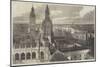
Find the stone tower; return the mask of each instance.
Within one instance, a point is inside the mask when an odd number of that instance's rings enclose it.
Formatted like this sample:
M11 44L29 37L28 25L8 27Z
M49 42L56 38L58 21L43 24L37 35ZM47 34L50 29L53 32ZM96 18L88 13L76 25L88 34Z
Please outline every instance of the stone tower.
M36 23L36 18L35 14L34 7L32 6L29 18L30 22L29 23L29 30L27 30L31 33L35 33Z
M53 43L51 42L52 40L52 33L53 33L52 29L53 27L52 22L50 18L50 14L48 5L47 4L45 11L45 17L42 23L42 28L40 29L42 29L40 41L41 42L40 45L40 55L41 57L41 52L45 53L44 54L44 57L46 57L42 60L40 58L40 61L43 61L43 60L47 62L48 60L49 62L50 56L51 56L49 46Z
M42 23L43 36L43 38L49 38L49 40L51 40L53 31L53 26L52 22L50 18L50 14L48 4L46 7L45 13L45 17Z

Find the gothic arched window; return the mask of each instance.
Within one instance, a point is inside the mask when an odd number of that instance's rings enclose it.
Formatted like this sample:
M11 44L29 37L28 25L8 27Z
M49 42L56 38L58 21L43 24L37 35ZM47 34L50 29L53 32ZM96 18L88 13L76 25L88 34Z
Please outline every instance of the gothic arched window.
M25 44L21 44L21 48L25 48Z
M27 59L31 59L31 54L29 53L27 53L26 56Z
M44 52L39 53L41 54L41 59L44 59Z
M21 60L25 60L25 54L23 52L21 55Z
M35 59L36 57L36 53L34 52L32 52L32 59Z
M16 44L15 42L15 49L19 48L19 44Z
M28 48L32 47L31 46L30 43L27 43L26 46Z
M30 41L31 43L30 39L27 39L26 43L24 44L26 44L26 48L30 48L31 46L31 44Z
M32 47L36 47L36 43L33 39L32 43Z
M42 42L39 42L41 48L43 46Z
M19 54L17 52L15 55L15 60L19 60Z

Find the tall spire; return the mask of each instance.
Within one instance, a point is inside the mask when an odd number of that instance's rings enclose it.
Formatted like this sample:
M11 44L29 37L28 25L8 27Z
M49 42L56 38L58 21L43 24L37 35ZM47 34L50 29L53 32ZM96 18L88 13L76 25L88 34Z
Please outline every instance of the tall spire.
M45 18L49 18L49 13L50 15L48 4L46 7L45 14Z
M53 25L52 26L52 22L50 18L49 8L47 4L45 11L45 17L42 23L43 36L43 37L47 37L50 36L51 37Z
M31 17L35 17L35 13L33 5L32 6L30 16Z
M35 29L36 19L35 13L33 5L32 5L29 18L30 20L29 26L29 30L30 32L34 32Z

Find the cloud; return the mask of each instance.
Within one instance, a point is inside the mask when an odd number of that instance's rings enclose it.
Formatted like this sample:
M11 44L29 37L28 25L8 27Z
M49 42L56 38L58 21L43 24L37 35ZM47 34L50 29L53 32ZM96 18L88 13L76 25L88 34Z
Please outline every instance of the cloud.
M87 13L82 17L80 17L80 18L73 21L74 25L75 23L80 24L95 24L95 9L91 11L90 11Z
M75 23L80 23L82 22L82 18L88 13L93 10L93 7L87 6L73 5L58 4L48 4L50 12L50 17L54 24L62 24L60 23L65 24L67 24L72 23L70 24ZM42 23L43 19L44 21L45 12L45 8L47 4L48 3L40 3L26 2L13 2L12 9L13 7L12 11L14 11L12 13L14 14L12 14L14 18L13 19L14 23L22 23L20 22L25 23L29 23L29 17L32 5L33 5L34 9L35 9L36 19L36 23ZM81 22L80 21L81 19Z
M96 8L93 6L84 6L82 10L80 12L80 16L82 17L91 11L92 11Z

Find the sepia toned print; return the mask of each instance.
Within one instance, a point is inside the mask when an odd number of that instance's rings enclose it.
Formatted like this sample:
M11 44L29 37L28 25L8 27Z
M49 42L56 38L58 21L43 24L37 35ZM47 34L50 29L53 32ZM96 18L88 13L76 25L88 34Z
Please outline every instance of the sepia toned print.
M65 62L67 63L71 62L90 61L95 61L95 20L95 6L84 5L80 5L62 4L44 3L35 2L21 1L12 1L11 4L11 31L11 66L24 65L44 64L53 63L61 63Z

